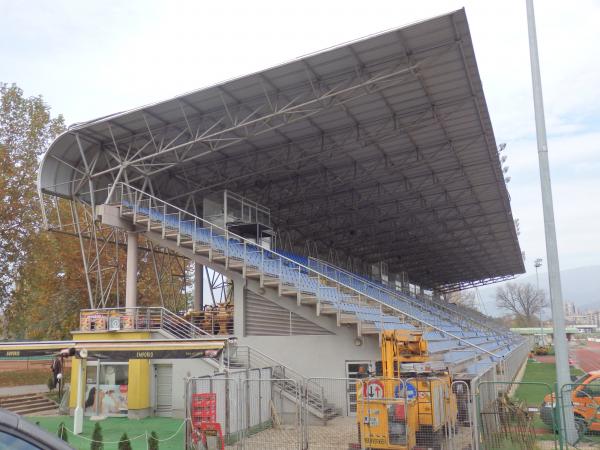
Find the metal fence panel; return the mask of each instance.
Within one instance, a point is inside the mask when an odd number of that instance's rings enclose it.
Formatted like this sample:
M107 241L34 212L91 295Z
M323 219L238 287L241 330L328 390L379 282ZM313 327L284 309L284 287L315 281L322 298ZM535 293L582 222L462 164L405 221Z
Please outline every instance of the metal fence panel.
M191 378L186 381L186 416L188 420L186 426L186 449L205 449L220 448L223 444L232 449L241 449L243 434L244 430L242 424L240 406L240 385L239 380L221 375L212 377Z
M265 449L300 450L302 441L301 430L301 396L302 386L293 380L278 378L260 378L256 376L250 376L242 382L242 405L244 429L243 448L253 450Z
M456 398L457 410L456 421L454 427L454 436L449 442L449 449L470 450L475 450L477 447L477 430L475 426L475 406L470 385L464 381L454 381L451 386L452 392Z
M349 394L355 391L357 380L349 378L312 378L307 380L303 393L303 424L304 448L313 449L345 449L352 448L359 443L356 414L349 407ZM315 395L316 391L320 391L320 395Z
M578 448L600 448L600 383L595 381L588 384L578 383L571 383L563 385L560 391L560 402L556 403L557 407L557 421L560 435L565 437L566 421L565 409L561 406L568 402L571 404L575 418L575 426L577 431L578 439L575 445Z
M556 427L555 414L551 406L548 411L539 404L529 404L516 398L514 394L519 388L529 392L535 390L545 397L552 394L552 389L548 384L535 382L505 382L483 381L478 384L477 402L481 448L487 450L499 450L512 449L516 450L545 449L558 449L558 434L555 434Z

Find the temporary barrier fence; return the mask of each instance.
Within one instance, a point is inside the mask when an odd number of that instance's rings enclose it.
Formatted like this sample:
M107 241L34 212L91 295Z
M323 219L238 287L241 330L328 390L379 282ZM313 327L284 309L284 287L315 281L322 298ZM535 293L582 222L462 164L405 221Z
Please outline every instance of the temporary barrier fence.
M542 399L552 394L552 389L550 385L538 382L482 381L478 383L475 398L478 414L478 427L479 436L477 440L480 449L491 450L501 450L510 449L519 450L542 449L557 449L559 445L559 435L555 433L557 421L555 410L551 407L547 410L543 408ZM531 398L536 400L526 401L519 398Z
M188 379L186 385L187 411L187 449L217 448L242 449L359 449L376 447L383 438L408 447L454 450L555 449L562 448L560 440L564 426L560 416L561 409L552 399L553 388L546 383L504 381L508 374L494 364L481 375L470 380L456 376L451 385L443 376L402 379L358 378L311 378L298 381L279 377L269 368L233 371L227 374ZM580 426L580 448L592 448L597 437L587 433L599 417L600 409L594 407L597 401L580 392L580 402L587 400L588 411L594 409L584 431ZM581 390L574 383L559 390L565 398Z
M597 379L585 384L576 382L567 384L562 386L558 400L552 399L552 404L556 413L558 430L558 434L563 438L561 444L566 449L566 443L564 437L566 434L566 413L567 409L563 407L569 401L572 406L577 436L577 440L574 444L575 447L589 449L600 449L600 384Z
M310 378L301 383L293 380L270 377L270 368L209 377L191 378L186 381L187 414L186 449L226 448L231 449L287 449L291 450L373 448L385 438L396 445L447 450L476 450L476 440L473 398L469 384L463 381L456 381L449 385L447 380L435 377L403 379ZM316 386L320 386L324 404L314 403L311 399Z

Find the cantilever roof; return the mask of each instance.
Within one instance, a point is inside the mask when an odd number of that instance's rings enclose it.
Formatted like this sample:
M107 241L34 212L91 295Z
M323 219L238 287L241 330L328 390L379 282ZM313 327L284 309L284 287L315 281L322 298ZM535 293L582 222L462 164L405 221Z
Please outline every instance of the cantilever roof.
M41 165L39 183L41 192L90 202L89 187L91 178L96 205L104 200L107 185L120 180L152 191L161 198L192 210L206 193L227 188L269 207L275 223L289 234L292 243L301 248L308 241L372 262L386 260L391 272L406 270L411 278L425 285L455 285L523 273L524 269L507 193L464 9L333 48L279 66L141 108L74 125L52 143Z

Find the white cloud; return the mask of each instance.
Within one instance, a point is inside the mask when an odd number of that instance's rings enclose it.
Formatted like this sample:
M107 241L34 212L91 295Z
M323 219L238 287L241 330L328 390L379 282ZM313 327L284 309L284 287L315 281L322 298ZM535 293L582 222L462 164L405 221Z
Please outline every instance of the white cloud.
M0 80L19 83L30 95L42 93L55 111L63 112L69 122L85 120L148 103L277 64L322 48L460 8L465 3L487 101L498 142L508 142L512 205L521 225L521 245L530 259L545 255L534 128L525 8L524 0L490 1L421 1L417 2L361 1L248 2L146 1L47 2L40 0L26 2L3 2L0 20L0 52L3 56ZM598 169L600 165L600 58L596 57L600 33L600 1L581 0L576 3L537 0L536 10L559 243L564 268L600 262L600 247L595 224L600 223Z

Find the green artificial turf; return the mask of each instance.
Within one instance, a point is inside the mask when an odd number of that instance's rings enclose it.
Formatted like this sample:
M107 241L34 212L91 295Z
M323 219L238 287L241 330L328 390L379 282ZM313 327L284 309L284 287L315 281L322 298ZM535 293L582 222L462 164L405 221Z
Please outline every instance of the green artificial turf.
M538 407L540 406L545 395L549 394L554 388L554 384L556 381L556 368L554 363L541 363L530 361L527 364L525 373L522 382L541 383L539 384L523 384L519 386L515 394L516 398L522 401L529 406ZM571 368L571 374L578 376L584 372L576 368Z
M109 444L108 442L118 442L124 432L126 431L131 441L133 450L147 450L145 437L134 439L134 437L155 431L161 441L170 437L177 433L173 438L159 444L159 450L180 450L184 448L185 427L182 419L176 419L153 417L137 420L130 420L126 418L118 418L112 417L99 421L102 431L105 450L117 449L118 443ZM54 434L57 433L59 424L63 421L69 430L73 430L73 418L68 416L41 416L37 417L26 417L30 422L34 423ZM95 422L86 417L84 421L84 427L81 437L68 433L69 444L77 449L89 450L90 446L89 440L91 436Z

